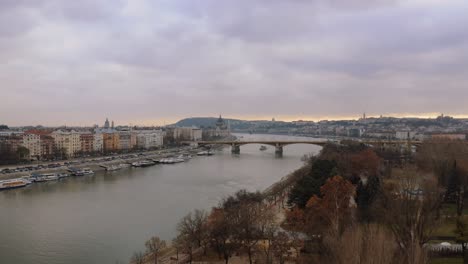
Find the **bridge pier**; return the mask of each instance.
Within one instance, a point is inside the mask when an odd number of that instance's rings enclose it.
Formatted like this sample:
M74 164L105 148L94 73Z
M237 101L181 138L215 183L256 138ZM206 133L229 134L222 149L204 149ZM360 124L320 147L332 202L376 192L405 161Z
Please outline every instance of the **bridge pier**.
M275 155L278 156L282 156L283 154L283 145L279 144L276 144L275 149Z
M231 147L231 153L234 154L240 154L240 145L236 144L232 144Z

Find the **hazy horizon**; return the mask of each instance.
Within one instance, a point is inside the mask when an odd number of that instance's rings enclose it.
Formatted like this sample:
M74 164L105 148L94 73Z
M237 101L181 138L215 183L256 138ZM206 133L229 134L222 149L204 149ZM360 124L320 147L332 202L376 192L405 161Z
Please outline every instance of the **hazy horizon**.
M468 116L468 106L464 100L468 95L468 31L464 28L468 21L468 2L459 0L403 0L269 1L259 0L247 1L123 0L72 1L46 0L7 0L0 3L0 71L2 102L0 106L0 122L11 126L34 125L57 126L102 124L107 116L118 124L149 125L164 125L192 116L223 116L241 119L285 120L358 119L364 111L370 116L398 116L435 117L441 113L462 117Z
M357 120L363 117L362 116L338 117L324 117L315 119L311 118L290 117L281 119L282 118L273 117L270 118L266 117L253 118L243 117L221 116L226 119L234 119L246 121L270 121L274 118L277 121L291 122L294 121L311 121L315 122L327 120L329 121L348 120ZM109 118L109 122L115 121L115 126L160 126L171 125L181 120L189 118L217 118L219 117L214 115L212 116L188 116L172 121L164 121L162 123L147 121L144 123L139 123L134 120L132 121L113 120L112 118ZM462 119L468 118L468 116L458 115L453 115L441 113L429 113L422 115L404 115L395 114L385 115L366 115L366 118L392 117L393 118L411 118L434 119L442 114L445 116L449 116ZM60 127L64 126L73 127L91 127L95 125L103 126L105 119L95 122L72 124L41 124L42 123L13 125L5 124L0 122L0 125L9 125L9 127L37 126L52 127Z

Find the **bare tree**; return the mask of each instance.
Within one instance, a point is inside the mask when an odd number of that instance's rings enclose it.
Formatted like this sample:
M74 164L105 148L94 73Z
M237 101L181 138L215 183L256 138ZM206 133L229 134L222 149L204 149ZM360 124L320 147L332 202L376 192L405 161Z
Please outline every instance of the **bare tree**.
M157 264L158 260L158 256L161 250L165 248L166 248L166 242L158 237L156 236L152 237L145 243L148 253L152 253L154 260L154 264Z
M272 259L273 243L276 238L276 234L279 228L276 222L276 218L272 208L271 209L264 205L261 211L261 216L258 222L258 228L260 229L263 242L262 248L266 259L266 263L272 263Z
M178 261L179 258L179 252L183 249L181 245L182 244L180 240L179 242L179 237L177 237L173 239L171 244L174 249L175 247L176 253L176 257Z
M422 245L428 241L432 232L437 225L437 209L442 201L442 197L438 188L436 181L432 175L425 175L413 168L408 167L401 170L396 170L392 180L392 184L386 184L382 193L381 198L382 219L387 225L393 233L396 241L404 254L403 263L423 263L427 260Z
M337 237L334 235L326 235L323 242L327 253L322 261L322 262L338 264L389 264L393 263L398 252L398 246L395 241L394 236L391 231L382 226L375 224L369 225L359 225L348 228L341 237Z
M418 167L425 171L432 172L437 178L439 186L446 188L447 191L446 196L446 200L451 198L450 192L455 191L457 187L467 186L466 173L466 165L468 162L468 146L465 142L458 140L440 140L429 140L424 142L420 147L417 154L416 159Z
M247 252L249 259L249 263L252 264L253 256L253 249L258 242L262 235L261 230L259 226L259 222L262 217L263 203L263 195L259 192L252 193L245 190L240 190L234 195L229 197L223 201L222 208L227 214L228 218L231 223L231 227L233 231L233 236L231 239L242 245Z
M132 255L131 262L131 263L136 264L144 264L145 255L144 253L139 251L140 252L136 252Z
M241 246L236 239L233 239L234 235L234 229L233 224L229 218L228 214L222 209L218 208L214 208L211 213L208 221L210 228L210 234L211 244L216 252L220 258L224 259L225 263L228 264L229 260L235 251L239 249Z
M209 239L208 235L207 218L208 217L206 212L202 210L196 210L192 213L194 214L190 213L181 219L177 226L177 229L180 235L186 239L190 240L196 247L203 247L204 251L204 254L206 254L206 249L208 245Z
M179 235L176 239L178 243L178 247L180 248L182 253L187 254L189 259L188 260L189 263L192 263L193 259L194 245L192 238L191 239L188 235L180 234Z
M291 247L291 243L290 238L286 232L281 231L274 235L272 242L272 247L274 254L277 258L280 264L284 264L285 263L285 259L288 255L288 253Z

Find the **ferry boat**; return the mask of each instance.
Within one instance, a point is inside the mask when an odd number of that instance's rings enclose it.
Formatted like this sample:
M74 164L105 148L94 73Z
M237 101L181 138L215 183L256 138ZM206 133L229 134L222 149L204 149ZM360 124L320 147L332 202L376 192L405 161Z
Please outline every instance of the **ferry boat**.
M193 157L189 154L185 154L187 155L182 154L178 156L177 159L179 159L183 161L187 161L191 159Z
M31 183L31 182L26 179L22 178L15 178L17 179L0 180L0 190L2 190L18 188L24 187Z
M94 171L90 170L92 169L86 168L82 168L84 169L72 169L72 172L71 172L73 176L81 176L94 175Z
M53 173L46 173L42 174L32 174L31 177L32 181L37 182L43 182L50 181L54 181L59 179L59 177L57 174Z
M93 171L89 168L83 168L82 172L85 176L88 175L94 175L94 171Z
M168 164L172 164L184 162L187 160L181 155L179 157L173 158L175 157L167 158L159 160L159 163Z
M146 167L151 166L156 164L155 162L147 160L145 160L141 161L133 162L131 165L134 167Z
M213 154L215 153L210 150L206 151L202 151L197 153L198 156L208 156L215 155Z
M267 147L262 145L259 150L262 151L268 150L267 149Z
M108 171L114 171L129 167L129 165L127 164L120 164L118 165L113 165L105 167L105 170Z
M67 173L59 173L56 175L60 178L59 179L63 178L68 177L71 175Z

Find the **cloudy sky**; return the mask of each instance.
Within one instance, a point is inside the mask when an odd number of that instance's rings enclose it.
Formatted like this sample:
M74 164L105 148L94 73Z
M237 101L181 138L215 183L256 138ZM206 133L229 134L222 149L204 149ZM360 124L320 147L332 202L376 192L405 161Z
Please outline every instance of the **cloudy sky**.
M202 0L0 0L0 122L12 125L38 124L51 125L88 125L102 122L107 116L118 124L161 124L192 116L223 116L248 119L273 118L286 120L355 117L367 111L368 115L402 115L421 116L442 113L461 116L468 115L468 1L461 0Z

